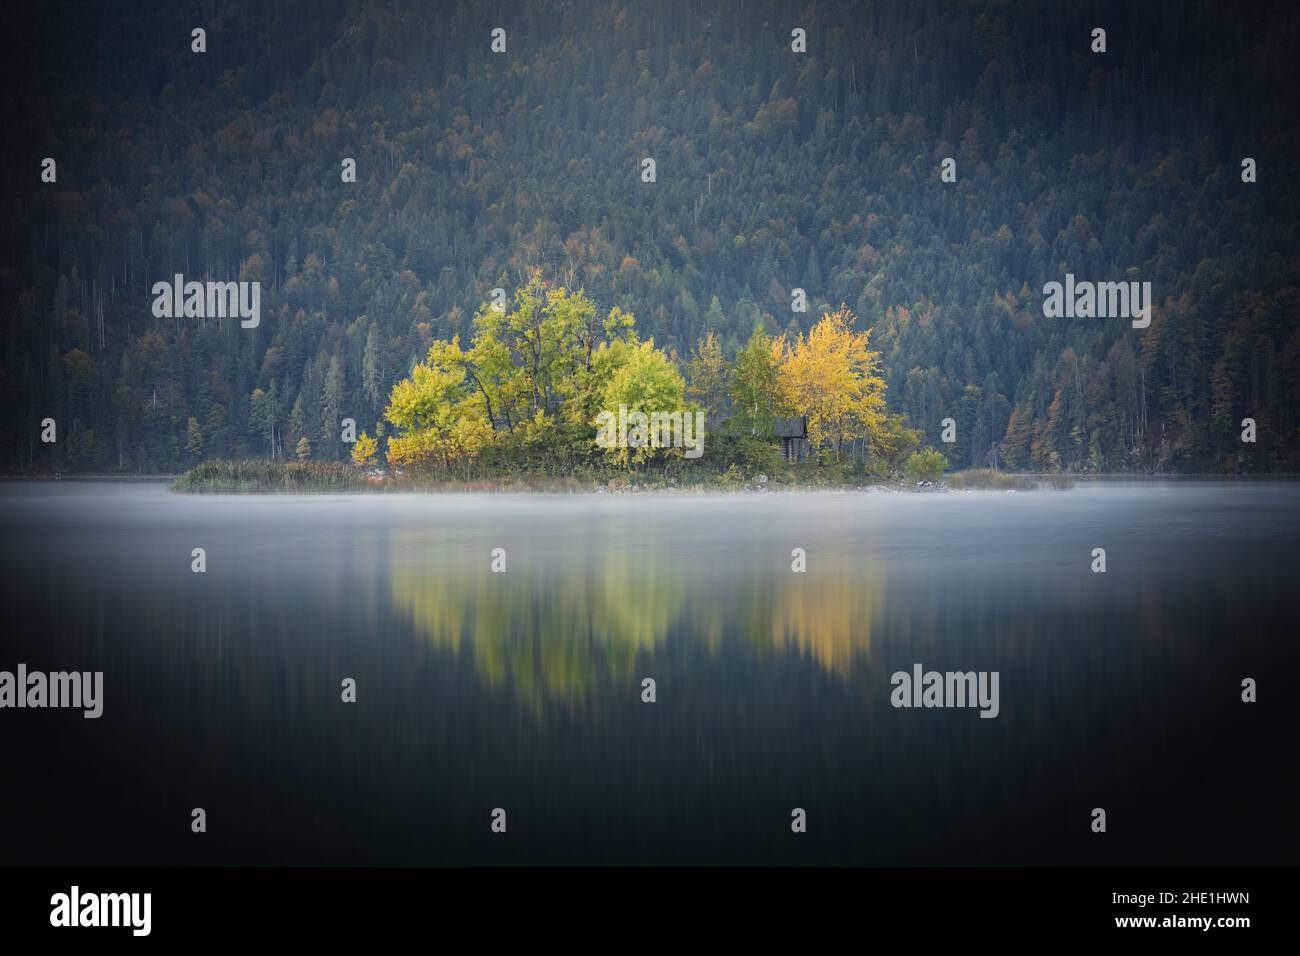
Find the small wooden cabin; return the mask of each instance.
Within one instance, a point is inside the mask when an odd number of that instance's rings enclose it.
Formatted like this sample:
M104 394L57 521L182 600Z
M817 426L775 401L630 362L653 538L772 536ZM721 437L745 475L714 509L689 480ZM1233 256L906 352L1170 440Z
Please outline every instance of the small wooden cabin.
M807 417L796 417L794 418L777 418L774 423L773 432L774 436L780 438L782 443L782 452L784 460L790 462L802 462L809 456L811 449L807 437Z

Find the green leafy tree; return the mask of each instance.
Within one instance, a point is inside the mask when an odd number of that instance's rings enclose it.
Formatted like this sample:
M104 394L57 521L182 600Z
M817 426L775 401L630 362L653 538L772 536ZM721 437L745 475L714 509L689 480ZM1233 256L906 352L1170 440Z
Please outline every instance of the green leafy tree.
M410 377L397 383L392 390L385 416L401 433L388 439L387 459L395 467L409 466L418 467L438 464L448 470L458 463L471 461L493 442L493 431L484 413L479 398L470 390L463 367L445 364L441 359L440 350L435 345L426 361L416 365Z
M720 421L728 406L729 392L729 369L723 354L721 345L716 335L711 331L699 342L687 368L688 381L687 396L698 403L705 410L711 427Z
M604 403L608 411L617 415L625 405L627 413L642 412L646 414L679 412L684 410L685 386L681 375L663 352L654 348L653 340L647 340L631 351L625 364L614 373L604 391ZM614 460L630 468L635 464L642 464L657 456L673 454L675 450L652 447L650 435L646 434L640 447L615 447L607 449L607 454Z
M937 482L948 466L947 460L941 453L934 449L927 448L913 453L906 461L904 472L908 482L915 484L923 481Z
M780 384L780 360L783 345L782 340L768 336L761 323L756 324L746 346L738 353L731 376L730 389L736 412L736 423L740 429L754 435L766 435L771 433L775 419L786 411Z

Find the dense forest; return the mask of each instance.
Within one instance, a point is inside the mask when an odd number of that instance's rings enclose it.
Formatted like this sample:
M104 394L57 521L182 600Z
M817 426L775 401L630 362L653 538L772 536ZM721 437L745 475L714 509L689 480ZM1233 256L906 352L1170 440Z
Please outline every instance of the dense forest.
M1300 469L1300 247L1297 243L1299 129L1291 67L1300 42L1300 7L1290 3L1134 2L1061 4L989 0L798 3L745 0L418 3L265 0L195 4L39 3L9 15L0 219L0 471L175 472L204 459L295 457L348 461L339 422L382 436L391 393L441 340L466 339L494 289L516 290L538 276L628 316L684 376L711 333L732 365L759 327L792 343L845 305L876 350L890 412L899 413L956 467L1085 471L1269 472ZM1043 285L1069 274L1093 281L1150 281L1155 299L1148 329L1117 319L1044 317ZM179 273L189 280L261 282L261 321L154 316L152 286ZM1256 420L1257 442L1242 442L1242 419ZM57 422L57 442L42 443L42 420ZM1092 52L1094 27L1106 29L1106 52ZM1242 159L1255 160L1258 181L1243 182ZM192 51L193 28L205 29L206 52ZM954 420L956 443L941 443L945 418ZM806 53L792 50L794 29L806 31ZM43 181L44 158L56 160L56 181Z

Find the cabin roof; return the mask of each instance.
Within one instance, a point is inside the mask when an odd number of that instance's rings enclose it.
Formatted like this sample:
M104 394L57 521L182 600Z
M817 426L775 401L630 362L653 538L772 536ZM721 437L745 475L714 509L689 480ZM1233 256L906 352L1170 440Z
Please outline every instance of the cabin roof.
M773 425L773 436L781 438L807 438L806 417L798 417L794 418L776 418Z

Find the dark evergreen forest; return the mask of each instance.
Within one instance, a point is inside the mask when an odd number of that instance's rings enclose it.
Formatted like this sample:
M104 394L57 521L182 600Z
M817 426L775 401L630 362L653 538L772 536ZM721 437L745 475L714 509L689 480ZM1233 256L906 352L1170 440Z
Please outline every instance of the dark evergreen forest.
M794 336L845 303L881 353L888 401L959 467L1108 472L1278 472L1300 468L1300 247L1297 236L1300 142L1294 61L1300 48L1300 6L1290 2L773 2L766 0L403 3L360 0L193 3L37 3L8 13L0 234L0 471L176 472L202 459L288 456L305 435L317 460L347 459L337 423L346 416L376 434L390 389L438 339L465 334L493 288L515 289L533 272L635 315L638 329L682 362L709 331L732 357L759 324ZM179 272L188 279L261 281L261 326L245 330L236 319L154 318L151 286ZM1069 274L1088 280L1152 282L1153 323L1043 317L1043 285ZM957 445L940 445L941 419L957 421ZM207 53L190 52L192 28L207 30ZM1107 52L1090 51L1092 28L1107 29ZM42 444L40 422L58 421L58 442ZM57 160L57 182L41 182L42 158ZM793 28L807 30L807 53L791 51ZM507 52L490 51L493 28L506 29ZM343 158L356 159L357 182L340 181ZM943 158L956 159L956 183L940 181ZM1240 440L1245 417L1257 421L1257 443ZM793 289L807 290L807 312L791 311ZM1245 157L1256 160L1258 182L1241 181ZM641 181L643 158L655 159L656 182Z

